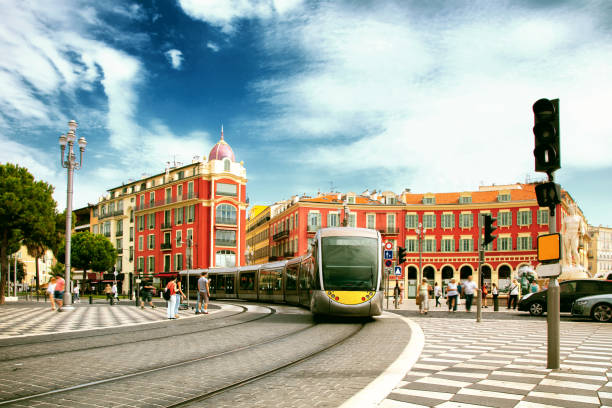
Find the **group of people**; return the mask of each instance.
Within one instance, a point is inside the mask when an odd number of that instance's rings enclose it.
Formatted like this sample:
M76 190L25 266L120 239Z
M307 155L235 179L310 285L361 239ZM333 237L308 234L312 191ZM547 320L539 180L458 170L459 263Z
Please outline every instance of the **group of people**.
M463 284L458 283L453 277L447 285L445 295L449 312L456 312L460 295L464 297L466 311L470 312L473 304L475 294L477 294L478 287L471 274ZM419 306L419 312L422 314L427 314L429 306L429 295L432 289L427 279L423 278L422 282L418 287L417 302ZM516 310L520 293L520 286L517 280L513 279L511 284L508 287L508 303L507 308ZM443 296L443 291L440 285L436 282L433 288L433 295L435 299L435 307L442 306L440 300ZM488 308L487 303L487 297L489 293L489 287L485 284L482 288L482 301L483 308ZM495 302L499 295L499 290L496 284L492 282L491 294ZM539 285L534 281L530 287L530 291L533 293L540 291Z

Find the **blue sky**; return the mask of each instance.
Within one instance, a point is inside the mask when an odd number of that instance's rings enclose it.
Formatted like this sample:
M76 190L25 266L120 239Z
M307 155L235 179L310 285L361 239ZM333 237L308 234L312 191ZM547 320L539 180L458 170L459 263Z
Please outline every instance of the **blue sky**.
M94 201L108 189L148 174L163 172L167 161L190 162L194 155L205 156L219 137L221 124L238 160L246 162L250 203L269 203L296 194L335 190L360 192L366 189L424 192L474 190L481 184L502 184L542 178L533 171L532 103L542 97L561 98L562 167L556 179L576 198L591 224L611 225L612 179L612 123L607 105L612 91L612 3L605 1L373 1L227 0L67 1L12 1L0 4L0 162L16 162L55 186L59 208L65 208L65 171L60 167L57 140L71 118L79 121L78 135L88 139L83 168L75 179L75 207Z

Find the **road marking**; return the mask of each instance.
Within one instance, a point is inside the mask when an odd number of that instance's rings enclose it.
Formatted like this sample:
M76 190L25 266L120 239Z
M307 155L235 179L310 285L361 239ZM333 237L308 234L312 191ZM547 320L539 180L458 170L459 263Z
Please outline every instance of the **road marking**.
M524 396L515 394L508 394L499 392L487 391L475 389L468 388L464 388L459 390L457 394L459 395L463 394L464 395L468 395L492 398L507 399L517 400L521 400Z
M527 396L552 399L565 401L569 401L586 403L595 404L599 405L599 398L595 397L577 395L567 394L561 394L545 392L535 391L531 391Z

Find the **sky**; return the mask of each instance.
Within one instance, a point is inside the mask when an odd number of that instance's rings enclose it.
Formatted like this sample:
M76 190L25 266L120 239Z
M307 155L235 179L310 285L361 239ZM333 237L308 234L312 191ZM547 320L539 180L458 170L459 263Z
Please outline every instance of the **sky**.
M79 124L76 135L88 139L82 168L75 173L74 208L97 202L106 190L142 177L163 172L168 162L190 163L194 156L205 157L219 138L221 125L238 161L244 161L248 179L247 191L251 204L268 204L297 194L336 191L392 190L398 193L407 188L416 193L478 190L478 185L503 184L544 179L534 171L532 103L541 98L560 98L561 167L555 178L574 197L592 225L612 225L612 123L606 102L612 94L612 1L450 1L154 0L132 1L78 0L3 0L0 7L0 163L12 162L28 168L37 178L53 184L60 212L66 205L66 170L61 167L58 137L68 130L67 122L74 118Z

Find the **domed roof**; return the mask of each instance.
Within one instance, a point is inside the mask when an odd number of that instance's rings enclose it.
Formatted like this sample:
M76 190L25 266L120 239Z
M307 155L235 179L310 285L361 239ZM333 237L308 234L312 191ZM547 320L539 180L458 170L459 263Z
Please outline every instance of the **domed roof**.
M224 140L223 131L223 126L221 132L221 137L219 141L214 145L209 154L208 161L217 160L221 160L225 158L229 159L233 162L235 162L235 157L233 152L231 148Z

